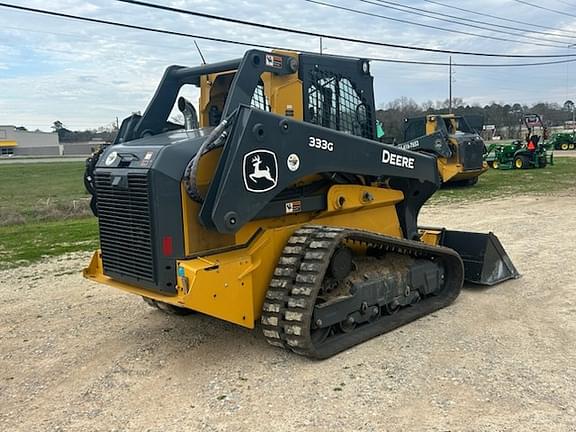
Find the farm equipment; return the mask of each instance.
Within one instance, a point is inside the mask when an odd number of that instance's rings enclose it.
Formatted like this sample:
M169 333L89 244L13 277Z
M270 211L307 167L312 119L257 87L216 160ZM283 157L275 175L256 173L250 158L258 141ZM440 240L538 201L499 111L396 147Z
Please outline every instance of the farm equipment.
M544 142L547 137L547 130L541 118L538 114L523 114L523 121L527 128L527 134L524 142L517 140L507 144L495 143L490 145L487 150L485 156L485 160L492 168L499 169L514 169L545 168L548 164L553 165L553 152L547 149L547 144ZM535 127L540 127L540 134L535 133Z
M176 66L169 67L143 116L134 114L123 121L115 142L88 160L85 178L99 223L100 247L83 273L88 278L143 297L148 304L167 313L186 314L196 311L252 329L258 319L268 343L314 358L327 357L451 304L459 293L464 280L490 286L519 275L495 235L418 227L418 211L441 185L436 157L377 142L373 82L367 60L293 53L250 50L240 59L191 68ZM200 88L199 110L183 98L177 100L186 122L182 126L168 120L181 88L188 83ZM425 145L444 143L444 136L438 132L418 139Z
M528 150L526 144L519 140L507 144L495 143L490 145L487 150L485 157L486 162L493 168L498 169L514 169L545 168L548 164L553 165L553 153L549 152L544 144L537 144L536 149L532 151Z
M576 147L576 133L560 132L555 134L545 143L548 148L554 150L564 150L562 151L570 150L574 150Z
M404 119L404 143L398 144L398 147L414 151L419 151L431 154L436 156L443 183L447 183L463 185L472 185L476 184L480 175L487 171L488 166L484 161L483 156L486 149L484 142L478 133L468 123L465 117L452 114L436 114ZM448 149L444 152L441 146L424 146L418 141L418 137L440 131L447 139Z
M543 143L549 138L549 131L542 118L539 114L534 114L526 113L522 115L522 121L527 128L527 132L525 138L526 143L529 143L531 141Z

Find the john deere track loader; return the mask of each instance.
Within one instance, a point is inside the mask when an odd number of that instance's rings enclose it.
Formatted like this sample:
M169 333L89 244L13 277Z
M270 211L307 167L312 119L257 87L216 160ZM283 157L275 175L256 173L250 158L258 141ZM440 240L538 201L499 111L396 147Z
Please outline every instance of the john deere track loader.
M473 185L477 183L479 176L488 170L488 164L484 162L483 155L486 149L484 142L477 132L468 124L467 119L463 116L452 114L435 114L404 119L404 142L399 144L398 147L410 150L428 153L436 156L442 181L445 184ZM420 142L419 137L426 134L431 134L436 132L441 132L447 145L440 146L437 142L430 145Z
M143 116L134 115L124 120L115 142L87 162L85 183L93 195L93 209L98 217L101 249L95 253L85 273L85 277L143 297L148 304L167 312L182 314L197 311L252 329L258 321L268 342L309 357L325 358L448 305L458 296L464 280L490 285L519 275L495 235L419 228L417 222L419 210L441 184L436 156L405 150L376 141L372 79L367 61L285 52L250 51L237 60L191 68L170 66ZM185 118L185 126L167 121L182 86L189 84L200 88L199 113L186 99L177 100ZM422 141L445 142L441 132L422 137Z

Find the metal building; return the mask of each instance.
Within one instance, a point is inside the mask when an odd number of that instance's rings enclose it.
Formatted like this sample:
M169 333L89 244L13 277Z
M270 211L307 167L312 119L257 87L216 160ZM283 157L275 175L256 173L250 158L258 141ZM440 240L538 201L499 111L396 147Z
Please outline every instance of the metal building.
M11 125L0 125L0 157L8 157L12 155L17 156L57 156L61 155L61 148L59 142L59 138L57 133L38 132L26 131L19 129Z

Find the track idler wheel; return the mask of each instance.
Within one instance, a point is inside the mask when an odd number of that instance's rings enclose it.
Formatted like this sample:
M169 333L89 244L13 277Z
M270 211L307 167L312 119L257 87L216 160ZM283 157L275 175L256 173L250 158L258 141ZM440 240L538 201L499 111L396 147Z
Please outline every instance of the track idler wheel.
M348 247L344 246L339 246L335 251L330 261L329 268L329 272L332 277L337 281L341 281L352 271L353 265L353 256L352 252Z

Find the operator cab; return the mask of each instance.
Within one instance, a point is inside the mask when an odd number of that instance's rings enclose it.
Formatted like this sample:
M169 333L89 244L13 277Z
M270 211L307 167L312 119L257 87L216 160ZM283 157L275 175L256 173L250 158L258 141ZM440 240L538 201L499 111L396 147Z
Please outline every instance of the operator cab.
M114 144L180 129L190 129L214 127L243 104L255 108L304 121L353 135L376 140L375 109L373 90L373 79L370 73L369 63L365 60L332 57L281 51L270 53L253 50L247 52L243 58L229 61L192 67L171 66L167 70L152 100L143 115L135 114L124 120ZM182 96L182 89L192 85L199 94L197 106ZM176 105L185 121L175 121L171 114Z

